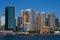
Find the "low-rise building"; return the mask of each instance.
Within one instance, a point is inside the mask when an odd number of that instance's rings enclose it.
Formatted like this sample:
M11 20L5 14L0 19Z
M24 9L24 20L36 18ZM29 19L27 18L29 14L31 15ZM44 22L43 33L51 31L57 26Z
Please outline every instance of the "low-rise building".
M44 26L45 27L40 28L40 34L49 34L50 33L50 29L48 27Z

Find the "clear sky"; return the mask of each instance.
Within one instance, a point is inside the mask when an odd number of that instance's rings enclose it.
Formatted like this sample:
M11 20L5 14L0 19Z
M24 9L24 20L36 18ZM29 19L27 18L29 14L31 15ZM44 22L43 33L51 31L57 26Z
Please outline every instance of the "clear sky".
M20 14L21 10L33 8L35 11L35 12L38 11L42 12L42 11L46 12L46 15L48 15L48 13L53 12L55 12L55 14L59 19L60 21L60 0L0 0L0 18L5 11L5 7L11 5L15 5L16 7L16 17L20 16Z

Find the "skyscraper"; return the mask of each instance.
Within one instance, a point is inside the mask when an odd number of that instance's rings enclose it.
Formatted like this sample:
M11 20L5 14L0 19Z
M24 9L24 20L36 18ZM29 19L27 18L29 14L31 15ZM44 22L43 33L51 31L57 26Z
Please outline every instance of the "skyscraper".
M24 23L28 22L28 13L26 11L22 11L22 24L26 24Z
M5 14L3 14L1 18L1 26L5 25Z
M40 12L37 12L36 15L36 27L38 31L40 31L41 23L41 19Z
M58 18L55 18L55 27L59 27L59 22Z
M55 27L55 17L54 13L50 13L48 16L48 26L51 27Z
M35 30L34 23L34 10L32 9L27 9L22 11L23 13L23 11L27 12L28 18L28 22L32 23L31 24L31 28L30 26L32 32L33 31ZM26 19L26 18L25 17L25 19Z
M17 20L17 25L20 26L21 26L22 22L22 17L18 17Z
M5 9L5 30L14 30L15 26L15 6L7 6Z
M46 20L46 17L45 12L41 12L41 27L46 26L45 24Z

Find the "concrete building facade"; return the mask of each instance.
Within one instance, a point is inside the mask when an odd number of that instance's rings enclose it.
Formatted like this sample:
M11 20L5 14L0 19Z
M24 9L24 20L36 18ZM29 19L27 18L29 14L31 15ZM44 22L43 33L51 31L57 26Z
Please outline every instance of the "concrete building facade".
M41 27L46 26L45 24L46 20L45 21L46 16L45 12L41 12Z
M54 13L50 13L48 16L48 26L51 27L55 27L55 17Z
M39 31L41 26L41 17L40 12L36 12L36 30Z
M1 26L5 25L5 14L3 14L1 18Z
M21 12L25 11L27 15L23 17L25 17L26 18L23 20L27 21L25 19L28 19L28 22L32 23L31 24L31 28L30 26L31 30L32 31L36 30L34 28L34 10L32 9L27 9L25 10L24 10ZM28 17L29 18L27 18L27 17Z

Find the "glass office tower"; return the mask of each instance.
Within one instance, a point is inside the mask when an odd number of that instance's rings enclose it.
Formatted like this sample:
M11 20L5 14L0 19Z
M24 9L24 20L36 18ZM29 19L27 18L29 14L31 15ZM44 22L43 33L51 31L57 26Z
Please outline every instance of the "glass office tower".
M14 30L15 26L15 6L7 6L5 9L5 30Z

